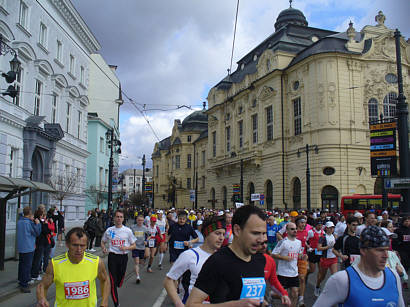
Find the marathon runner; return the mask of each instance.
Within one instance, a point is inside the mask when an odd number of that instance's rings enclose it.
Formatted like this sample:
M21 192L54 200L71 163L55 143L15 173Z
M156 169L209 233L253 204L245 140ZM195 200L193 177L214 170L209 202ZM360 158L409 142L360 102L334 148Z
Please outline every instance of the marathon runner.
M203 307L202 302L209 297L211 305L218 304L217 306L233 306L237 307L252 306L260 306L264 299L266 285L264 277L265 258L259 251L262 243L266 241L266 216L262 210L255 206L248 205L238 208L232 217L232 226L234 237L232 244L219 250L209 257L203 266L186 304L187 307Z
M128 252L136 248L136 239L133 234L131 229L123 225L124 218L124 214L121 209L117 209L114 214L114 226L108 227L102 238L101 245L103 252L105 253L109 252L108 257L108 266L111 288L111 296L114 303L115 307L119 306L119 302L117 290L117 287L121 287L123 282L127 266L128 258ZM104 245L108 244L108 248L109 249Z
M178 258L169 271L164 280L164 287L176 307L183 307L194 285L198 275L205 261L217 250L222 246L225 233L225 222L223 217L211 217L204 220L202 227L202 233L204 237L204 242L202 245L195 248L184 251ZM176 286L177 281L182 277L179 289L179 296Z
M54 257L50 262L40 284L37 287L37 307L46 307L50 306L47 300L47 292L50 286L54 283L56 284L56 293L55 306L70 307L93 307L97 305L97 291L95 279L99 278L102 297L101 302L99 306L108 307L108 298L110 286L107 273L103 262L98 256L85 252L87 247L88 239L86 232L80 227L70 229L65 238L66 244L68 251L61 255Z
M353 263L355 259L360 255L360 247L359 249L360 238L356 234L356 229L358 225L358 218L350 215L347 219L347 227L344 234L337 239L333 249L333 253L338 257L342 259L343 263L343 268L345 269Z
M175 262L179 255L185 250L189 248L192 244L197 242L199 239L193 228L187 221L187 214L184 210L178 211L178 222L174 224L169 228L168 232L168 236L170 259L171 263ZM190 237L195 238L190 241Z
M304 297L306 282L306 277L307 273L308 265L307 249L311 249L307 241L308 234L307 225L307 221L305 216L299 216L295 221L297 226L297 230L296 237L301 242L302 246L302 251L303 257L297 260L297 264L298 268L299 286L299 292L298 303L299 307L305 307L304 301Z
M152 273L152 264L157 251L157 246L158 248L159 243L162 239L161 234L161 232L158 226L156 225L157 219L153 214L150 218L150 225L147 227L148 229L149 236L146 241L148 253L146 254L149 254L149 260L147 270L147 272Z
M323 236L324 232L322 228L323 226L322 222L323 223L321 219L316 219L314 223L315 227L312 229L308 231L308 240L310 247L310 249L308 249L308 254L309 268L308 273L306 277L306 284L309 274L316 272L315 271L317 265L320 269L319 265L322 252L317 250L319 239L319 238ZM316 295L318 296L320 293Z
M386 263L388 256L389 244L389 240L384 231L380 228L376 226L370 225L362 231L360 239L360 260L358 264L354 264L345 270L336 273L329 278L325 286L323 291L313 306L314 307L328 307L336 304L340 304L345 307L357 307L392 306L405 307L400 279L397 273L386 267Z
M298 298L298 290L300 283L298 275L298 270L297 261L303 257L302 244L300 240L296 239L297 230L296 226L292 221L285 225L286 229L287 236L279 242L275 248L272 252L272 257L278 260L278 266L277 270L278 278L280 282L285 289L290 289L290 298L292 303L291 307L296 307Z
M279 225L277 225L275 220L273 216L272 215L268 217L267 224L267 252L270 253L272 252L277 243L277 241L276 232L280 230Z
M139 273L140 272L139 265L141 262L145 262L146 257L145 256L145 251L146 239L150 234L148 228L144 224L144 216L140 214L136 218L136 224L132 225L131 229L136 239L136 249L132 249L132 256L134 260L134 267L136 275L136 283L139 284L141 280Z
M319 271L317 278L316 284L315 295L320 294L320 287L321 283L325 278L329 268L332 275L338 271L337 260L337 256L333 253L333 249L336 240L333 234L334 230L334 226L333 222L329 221L325 223L325 234L321 237L319 239L317 250L323 253L320 260Z
M157 254L159 251L159 261L158 266L161 271L162 269L162 263L166 250L167 250L166 235L169 228L168 224L167 219L164 215L162 210L157 211L157 220L156 224L160 230L161 234L161 239L159 242L159 246L157 250Z

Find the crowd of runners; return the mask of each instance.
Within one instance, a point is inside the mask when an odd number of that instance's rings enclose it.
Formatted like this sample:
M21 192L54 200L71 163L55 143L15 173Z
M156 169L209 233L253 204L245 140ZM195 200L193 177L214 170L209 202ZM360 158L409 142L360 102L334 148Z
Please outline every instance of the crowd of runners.
M202 209L198 210L172 209L166 211L150 209L132 212L135 221L124 225L124 214L122 210L115 211L113 217L114 225L106 229L101 240L101 246L104 253L108 253L108 274L101 260L84 251L88 247L86 231L79 228L67 234L68 252L63 257L59 256L53 259L37 292L40 307L45 305L47 288L55 281L59 306L70 306L64 302L73 298L78 306L78 299L90 296L78 295L78 291L84 291L78 280L66 280L68 276L60 273L75 267L64 267L67 258L73 264L85 262L74 257L87 258L90 262L88 269L94 281L98 277L103 284L103 302L107 302L110 293L115 306L120 306L117 289L123 282L130 252L134 262L136 285L143 282L140 272L143 268L149 273L161 269L167 252L172 265L164 280L164 288L175 306L201 306L204 302L221 306L273 306L275 299L280 299L285 306L305 306L304 297L308 279L314 278L316 301L313 306L328 307L338 303L344 306L404 306L402 290L407 288L407 283L410 258L410 217L391 216L387 210L379 213L374 210L343 215L337 212L319 211L267 211L248 204L237 209L225 210ZM66 282L76 294L67 296ZM87 289L89 293L95 294L96 290ZM328 271L331 276L324 282Z

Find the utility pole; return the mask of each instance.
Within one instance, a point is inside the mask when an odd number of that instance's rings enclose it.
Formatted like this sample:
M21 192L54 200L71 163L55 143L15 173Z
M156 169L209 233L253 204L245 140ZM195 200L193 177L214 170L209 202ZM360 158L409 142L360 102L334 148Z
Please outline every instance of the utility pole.
M144 153L142 160L143 171L142 184L142 197L144 204L145 202L145 168L146 162L145 155Z
M135 183L136 177L136 170L134 166L133 173L133 192L135 197L136 189L136 181Z
M398 89L397 118L398 130L399 144L400 178L410 178L409 157L408 127L408 106L406 102L406 98L403 91L403 85L400 40L401 36L400 32L397 28L394 34L395 38L397 71L398 79ZM402 191L403 201L401 204L400 212L403 214L410 214L410 189L406 189Z
M244 203L243 192L243 159L241 159L240 162L240 197L241 201L239 202Z

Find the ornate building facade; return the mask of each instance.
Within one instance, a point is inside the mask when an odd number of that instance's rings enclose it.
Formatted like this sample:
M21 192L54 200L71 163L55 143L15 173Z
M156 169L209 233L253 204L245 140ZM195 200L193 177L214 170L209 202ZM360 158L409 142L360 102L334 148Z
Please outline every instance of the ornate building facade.
M307 208L307 170L310 174L311 208L322 208L337 209L342 196L357 193L374 193L375 179L371 177L370 162L370 141L369 122L383 114L385 119L394 118L397 100L397 85L395 44L392 30L384 25L385 17L380 11L376 18L377 24L365 26L360 32L356 32L351 23L345 33L309 27L303 12L291 7L281 12L275 23L275 32L241 59L236 70L228 75L210 90L208 97L208 127L206 143L205 197L198 206L234 207L233 185L240 184L242 176L244 203L251 203L250 194L260 193L265 195L264 207ZM401 47L405 96L410 97L410 44L401 37Z

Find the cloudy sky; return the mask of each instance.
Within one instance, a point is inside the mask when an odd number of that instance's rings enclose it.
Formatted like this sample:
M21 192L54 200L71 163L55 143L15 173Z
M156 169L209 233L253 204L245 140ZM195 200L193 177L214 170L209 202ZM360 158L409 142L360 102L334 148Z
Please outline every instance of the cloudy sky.
M155 142L170 135L174 119L182 119L194 110L200 109L207 96L208 90L225 76L230 65L233 32L237 0L152 0L148 1L128 0L71 0L102 46L101 52L107 63L118 66L117 74L122 84L123 91L138 105L140 110L145 109L145 117L126 99L126 103L121 107L120 126L122 144L121 169L132 167L141 168L141 156L146 153L147 164L151 165L150 158ZM374 17L381 9L386 16L386 25L390 28L399 28L406 39L410 37L410 0L294 0L292 6L303 11L311 27L345 32L351 19L357 32L366 25L375 25ZM289 7L289 0L240 0L233 66L234 71L239 59L274 32L274 24L279 13ZM184 105L193 109L177 108Z

